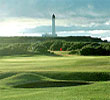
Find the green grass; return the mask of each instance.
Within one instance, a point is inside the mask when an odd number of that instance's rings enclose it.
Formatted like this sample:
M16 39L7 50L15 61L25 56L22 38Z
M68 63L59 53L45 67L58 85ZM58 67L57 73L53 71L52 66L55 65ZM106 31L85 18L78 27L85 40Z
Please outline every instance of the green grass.
M64 71L65 73L65 71L69 72L67 71L76 72L86 72L84 71L89 72L106 72L110 71L110 57L104 56L99 56L101 57L97 56L98 57L92 56L70 56L58 57L52 56L54 57L50 56L40 56L24 57L19 57L13 56L15 57L4 57L0 59L0 71L7 71L5 72L10 71Z
M10 56L0 57L0 100L110 100L110 56L86 56L68 55L68 52L54 52L57 54L62 56L42 56L44 55L28 56L23 55L21 56Z

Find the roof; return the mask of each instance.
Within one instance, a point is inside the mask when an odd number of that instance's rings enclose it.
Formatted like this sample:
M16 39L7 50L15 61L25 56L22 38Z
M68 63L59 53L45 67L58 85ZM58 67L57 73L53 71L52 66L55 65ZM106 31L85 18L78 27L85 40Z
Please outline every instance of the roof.
M55 15L53 13L52 18L55 18Z

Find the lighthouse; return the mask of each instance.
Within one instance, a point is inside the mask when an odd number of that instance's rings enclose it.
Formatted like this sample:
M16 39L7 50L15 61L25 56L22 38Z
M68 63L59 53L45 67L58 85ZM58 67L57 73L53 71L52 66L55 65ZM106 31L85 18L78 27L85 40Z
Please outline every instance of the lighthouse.
M52 37L57 37L55 25L55 15L53 13L52 18Z
M49 33L42 34L42 37L57 37L55 25L55 15L53 13L52 18L52 34L47 34Z

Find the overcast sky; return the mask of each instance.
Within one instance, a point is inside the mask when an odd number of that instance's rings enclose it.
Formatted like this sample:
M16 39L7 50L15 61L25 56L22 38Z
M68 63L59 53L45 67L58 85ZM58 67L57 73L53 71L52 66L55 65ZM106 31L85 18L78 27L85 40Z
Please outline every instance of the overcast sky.
M106 39L110 40L110 0L0 0L0 36L19 36L23 35L34 36L40 36L44 33L51 33L51 17L53 13L56 15L56 30L58 35L61 36L70 36L68 35L77 36L86 36L101 37L102 39Z

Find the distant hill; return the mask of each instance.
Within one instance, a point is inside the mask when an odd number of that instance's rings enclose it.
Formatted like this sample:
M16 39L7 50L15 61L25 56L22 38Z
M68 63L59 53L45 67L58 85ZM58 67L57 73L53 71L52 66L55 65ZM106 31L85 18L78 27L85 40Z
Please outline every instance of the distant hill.
M85 36L71 36L67 37L58 37L54 39L59 39L67 41L78 42L108 42L106 41L102 41L101 38L94 38L87 36L89 37Z
M0 37L0 43L33 43L42 41L53 40L62 40L76 42L106 42L108 41L103 41L99 38L95 38L82 36L71 36L69 37L58 37L54 38L50 37Z

